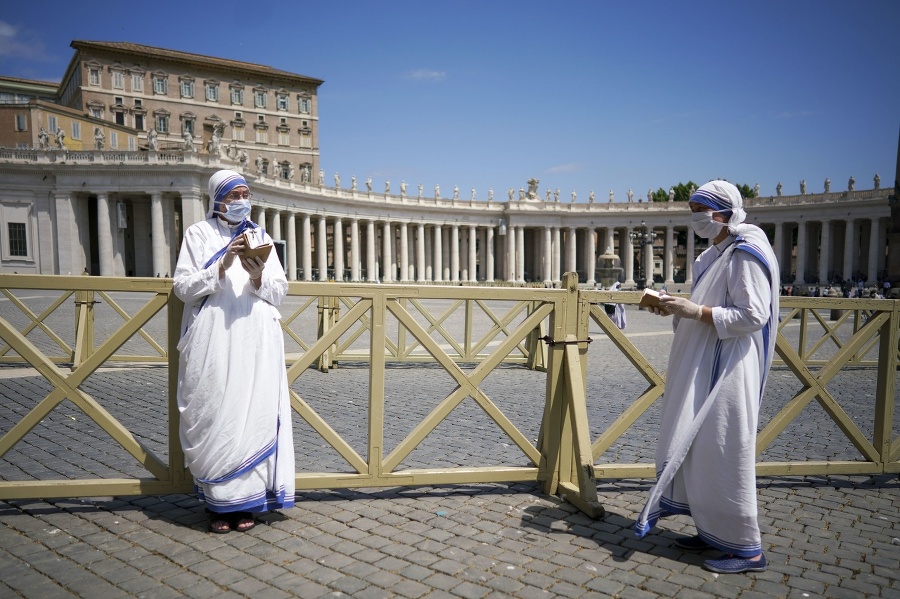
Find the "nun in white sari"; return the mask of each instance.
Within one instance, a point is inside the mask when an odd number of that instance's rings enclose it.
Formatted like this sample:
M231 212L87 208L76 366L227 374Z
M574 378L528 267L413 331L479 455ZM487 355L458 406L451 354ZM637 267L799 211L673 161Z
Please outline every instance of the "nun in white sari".
M290 405L285 366L284 343L278 308L288 291L286 277L274 250L266 260L243 258L244 242L241 233L247 230L263 241L271 241L262 228L249 220L251 192L241 174L228 170L215 173L209 181L210 208L206 219L187 228L174 275L174 292L185 304L179 346L180 357L177 399L180 413L180 439L200 497L205 500L210 517L210 532L247 531L256 524L252 514L294 506L294 456Z
M766 570L757 517L755 446L759 408L774 350L777 331L780 270L764 231L746 223L740 192L727 181L713 181L700 187L690 198L693 231L711 240L710 247L695 260L693 287L690 300L663 294L659 314L674 316L674 337L669 361L656 460L657 481L634 527L639 537L648 533L662 516L689 514L696 524L697 535L676 540L676 546L690 550L718 549L726 554L721 558L704 561L704 567L715 572L732 573Z

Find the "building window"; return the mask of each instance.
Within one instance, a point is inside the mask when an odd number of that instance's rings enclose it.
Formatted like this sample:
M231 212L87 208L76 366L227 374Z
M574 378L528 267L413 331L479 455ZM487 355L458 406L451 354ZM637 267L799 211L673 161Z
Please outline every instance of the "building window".
M268 175L269 171L269 161L264 159L262 162L261 166L261 170L262 174L267 175Z
M110 144L109 144L111 149L118 149L117 132L110 132L110 134L109 138Z
M231 87L231 103L234 105L243 105L244 97L243 89L241 88Z
M290 177L290 163L286 162L278 164L279 170L279 177L287 181Z
M128 139L128 151L136 151L136 148L135 139L133 136L129 136Z
M54 116L49 116L48 119L48 127L51 134L55 133L58 127L57 122L57 118Z
M254 93L254 106L257 108L266 108L267 104L267 95L266 91L262 90L255 90Z
M15 118L16 131L26 131L26 115L18 114L14 116Z
M123 111L116 111L115 114L115 122L116 124L124 126L125 124L125 112Z
M194 135L194 125L195 121L191 118L183 119L183 131Z
M298 99L299 111L302 114L309 114L311 109L311 101L309 98L301 97Z
M167 89L168 89L166 76L154 76L153 80L154 88L154 94L167 95Z
M93 117L99 119L103 119L103 111L102 107L95 106L91 106L89 109L89 114Z
M206 91L206 100L213 102L218 102L218 84L207 83L205 87Z
M156 128L159 133L169 133L169 115L156 115L155 119L156 121Z
M139 131L144 131L144 114L134 114L134 128Z
M100 69L96 67L90 67L89 70L89 84L92 86L100 86Z
M124 74L120 71L112 71L112 87L116 89L124 89Z
M260 128L256 130L256 143L268 143L267 130Z
M243 125L233 124L232 127L232 139L236 141L245 141L245 130Z
M9 253L10 256L25 257L28 255L27 250L26 223L8 223Z
M135 99L134 102L134 107L137 108L142 108L142 100L140 99Z
M280 111L288 111L288 98L287 94L278 94L277 99L277 109Z
M143 74L132 74L132 91L137 92L143 92Z
M279 131L278 136L278 141L279 145L287 146L290 145L290 136L289 132L285 131Z
M71 135L73 139L81 139L81 133L80 131L81 127L79 122L75 122L73 121L71 125ZM55 130L55 124L52 130L56 131Z
M194 82L191 80L180 80L180 90L182 98L194 98Z

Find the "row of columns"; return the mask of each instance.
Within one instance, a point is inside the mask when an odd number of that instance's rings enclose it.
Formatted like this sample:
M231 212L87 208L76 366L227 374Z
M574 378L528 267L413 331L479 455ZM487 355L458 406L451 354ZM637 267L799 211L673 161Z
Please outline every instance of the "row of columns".
M415 282L469 282L502 280L519 285L529 280L558 285L564 272L584 272L583 283L594 284L598 256L611 246L620 258L626 287L634 283L636 250L628 240L632 227L571 227L508 225L438 224L380 221L280 211L255 207L253 219L265 226L273 239L285 241L286 270L290 279L327 281L330 266L338 280L346 270L350 281ZM850 218L763 225L774 233L773 246L783 273L795 272L794 284L824 283L836 278L856 280L861 272L869 283L874 283L882 266L888 219ZM149 216L153 273L172 273L173 260L172 235L166 225L167 203L161 192L150 193ZM115 207L106 192L97 193L98 249L100 275L122 275L115 229ZM662 233L661 247L642 252L645 262L641 270L649 274L654 272L654 254L662 254L662 277L668 283L673 282L675 261L675 226L653 227ZM203 218L205 212L200 196L182 196L182 219L186 224ZM687 234L686 253L689 258L696 254L694 234ZM685 260L685 284L692 283L692 259ZM317 272L313 278L313 255ZM526 273L527 263L534 271ZM796 228L796 243L791 242ZM867 248L860 244L867 239Z

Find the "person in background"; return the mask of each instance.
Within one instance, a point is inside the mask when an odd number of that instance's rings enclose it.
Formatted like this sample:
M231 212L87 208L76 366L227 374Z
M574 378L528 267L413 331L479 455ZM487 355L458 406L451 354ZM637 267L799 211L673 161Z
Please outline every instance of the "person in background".
M662 294L659 308L650 308L656 314L673 316L674 335L669 361L656 459L657 481L634 527L638 536L645 536L661 517L677 514L691 515L698 534L677 539L674 545L687 550L719 549L725 555L704 561L703 567L717 573L761 572L767 569L757 517L755 464L758 411L775 348L779 307L779 266L764 231L746 223L739 189L725 181L712 181L698 188L690 198L693 232L712 241L694 263L695 279L690 299Z
M295 477L291 411L285 365L284 343L278 307L287 293L287 279L274 251L266 259L242 257L246 244L242 234L247 230L266 242L271 240L262 229L249 219L251 194L245 179L233 170L217 171L209 180L210 207L206 219L187 228L174 275L174 292L185 304L181 332L177 398L180 415L180 437L187 465L193 476L200 498L206 501L210 532L248 531L255 526L255 514L294 505Z

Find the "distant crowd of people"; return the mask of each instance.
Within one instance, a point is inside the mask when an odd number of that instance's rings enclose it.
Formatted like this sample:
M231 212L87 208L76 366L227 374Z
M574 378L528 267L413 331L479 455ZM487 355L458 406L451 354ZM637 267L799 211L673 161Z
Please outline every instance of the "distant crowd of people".
M832 285L822 285L816 284L803 288L792 285L781 285L780 292L782 296L832 297L883 299L892 297L891 290L891 282L886 280L875 286L865 286L865 276L856 281L848 280L837 282Z

